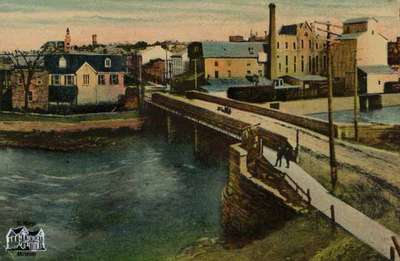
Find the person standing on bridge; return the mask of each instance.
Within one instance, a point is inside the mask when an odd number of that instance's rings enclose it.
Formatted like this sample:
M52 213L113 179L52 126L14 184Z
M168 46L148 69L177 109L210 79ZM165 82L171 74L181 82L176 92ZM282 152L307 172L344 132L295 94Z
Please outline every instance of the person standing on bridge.
M285 158L286 162L286 168L289 168L290 166L290 161L292 160L293 156L293 148L289 143L287 144L286 145L283 150L284 151L283 154Z
M275 167L279 166L280 168L282 163L282 158L284 154L284 147L281 145L279 145L277 151L277 158L275 163Z

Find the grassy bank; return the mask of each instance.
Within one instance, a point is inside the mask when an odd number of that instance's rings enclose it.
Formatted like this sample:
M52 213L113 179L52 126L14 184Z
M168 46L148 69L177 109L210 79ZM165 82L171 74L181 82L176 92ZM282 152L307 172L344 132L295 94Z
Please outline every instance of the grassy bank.
M111 129L95 129L83 132L70 132L64 133L52 132L48 133L40 132L27 133L13 132L0 132L0 147L26 148L47 150L54 151L68 151L85 150L87 149L105 146L114 145L120 142L120 138L132 135L133 131L125 128L115 130Z
M339 228L333 233L329 221L316 213L311 213L306 216L301 216L285 224L280 230L272 231L263 239L252 243L240 249L225 249L221 243L213 244L205 244L201 242L187 248L176 259L180 261L204 260L209 261L256 261L266 260L270 261L293 260L315 261L348 260L354 261L357 260L386 260L381 257L376 252L352 237Z
M31 114L17 113L9 112L11 113L4 112L0 112L0 121L28 121L35 122L39 121L52 122L75 123L85 121L111 120L116 119L126 119L137 118L139 115L138 111L126 111L128 112L108 113L93 113L89 114L69 115L65 116L59 115L49 115Z

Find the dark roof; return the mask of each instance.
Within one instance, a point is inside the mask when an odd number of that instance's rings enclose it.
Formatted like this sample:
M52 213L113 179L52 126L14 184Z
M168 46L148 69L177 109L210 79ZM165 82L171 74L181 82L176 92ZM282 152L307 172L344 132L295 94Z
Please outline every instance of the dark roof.
M259 42L202 42L203 54L203 58L258 58L260 52L266 52L266 44Z
M22 227L12 228L12 230L15 234L19 234L22 230L23 229L25 228L26 229L23 225Z
M29 235L31 236L35 236L41 231L39 230L35 231L29 231Z
M377 19L373 17L359 17L361 18L356 18L348 19L343 22L345 24L350 24L361 23L365 23L371 20L375 20L377 23Z
M46 55L44 59L45 63L45 67L48 72L52 74L73 74L86 62L94 68L98 72L119 72L124 71L124 65L123 61L122 56L118 55L96 54L49 54L51 55ZM59 61L63 56L67 64L66 68L59 68ZM111 59L111 68L105 68L105 61L107 58Z
M286 35L297 35L297 26L298 28L297 24L292 24L290 25L283 25L280 30L279 34Z

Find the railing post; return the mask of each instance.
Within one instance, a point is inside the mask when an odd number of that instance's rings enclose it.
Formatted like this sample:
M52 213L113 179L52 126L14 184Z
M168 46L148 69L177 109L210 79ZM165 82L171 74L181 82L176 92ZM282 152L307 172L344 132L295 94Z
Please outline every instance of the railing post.
M307 200L308 206L310 209L311 205L311 198L310 189L307 189Z
M392 236L392 240L394 244L395 248L396 251L399 256L400 256L400 246L398 242L396 237L394 236Z
M395 261L395 249L392 245L390 248L390 259L391 261Z
M335 212L334 205L331 205L330 209L331 211L331 221L332 231L335 232L336 230L336 225Z

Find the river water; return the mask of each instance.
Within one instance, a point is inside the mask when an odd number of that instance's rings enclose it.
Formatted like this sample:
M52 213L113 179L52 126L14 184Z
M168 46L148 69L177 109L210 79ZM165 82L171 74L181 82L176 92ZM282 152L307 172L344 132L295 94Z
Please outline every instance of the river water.
M381 109L365 112L360 112L359 117L359 122L372 122L390 124L395 124L400 125L400 106L392 106L390 107L385 107ZM348 123L353 122L353 112L351 109L346 111L339 111L333 113L334 121L337 122L341 122ZM328 121L328 113L317 113L308 115L309 116Z
M202 237L217 237L220 231L220 196L227 177L227 164L205 166L194 158L191 145L177 143L169 146L162 137L152 134L137 134L118 143L119 145L82 152L63 153L15 149L0 149L0 245L5 246L5 236L9 228L25 223L30 227L42 227L46 235L47 252L38 254L36 258L28 257L18 257L14 260L164 260L172 258L184 248ZM2 246L0 253L0 260L13 260Z

